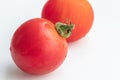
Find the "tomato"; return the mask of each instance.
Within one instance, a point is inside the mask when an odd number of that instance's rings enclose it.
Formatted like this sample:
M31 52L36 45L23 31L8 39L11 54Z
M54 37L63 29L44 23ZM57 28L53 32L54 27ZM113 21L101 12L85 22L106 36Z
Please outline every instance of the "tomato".
M42 18L45 18L51 21L55 24L56 22L60 22L65 23L69 21L71 21L74 25L75 23L75 27L73 31L72 30L72 35L68 38L67 39L68 42L71 42L76 41L84 37L90 30L92 26L94 18L94 14L93 9L89 2L87 1L89 0L48 0L46 4L44 6L42 12Z
M67 54L68 48L68 46L65 38L61 37L57 32L54 26L54 24L49 21L45 19L36 18L34 19L29 20L24 23L17 29L12 38L10 47L11 55L16 65L23 71L30 74L45 74L53 71L59 67L63 62L64 61Z

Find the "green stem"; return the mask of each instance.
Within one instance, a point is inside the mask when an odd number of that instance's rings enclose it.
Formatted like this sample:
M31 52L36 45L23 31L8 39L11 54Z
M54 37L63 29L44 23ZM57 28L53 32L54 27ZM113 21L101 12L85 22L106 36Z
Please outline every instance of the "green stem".
M68 24L64 24L60 22L58 22L58 24L57 22L55 26L57 31L62 37L66 38L70 37L71 34L73 29L74 29L74 24L71 23L71 22Z

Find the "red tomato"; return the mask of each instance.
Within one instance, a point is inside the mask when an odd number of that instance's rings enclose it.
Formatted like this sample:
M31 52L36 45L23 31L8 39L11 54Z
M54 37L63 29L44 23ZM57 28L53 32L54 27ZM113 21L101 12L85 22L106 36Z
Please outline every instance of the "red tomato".
M10 49L12 57L16 65L23 71L27 73L34 74L45 74L50 72L54 70L60 66L64 60L67 54L68 46L66 40L58 34L54 26L54 24L49 21L45 19L42 19L36 18L28 21L23 24L17 29L12 38Z
M55 24L56 22L60 22L65 23L70 20L74 25L75 23L75 28L72 32L72 34L67 40L68 42L72 42L80 39L86 35L88 33L92 26L94 17L93 9L92 8L88 1L89 0L48 0L48 1L45 5L42 12L42 18L45 18L51 21Z

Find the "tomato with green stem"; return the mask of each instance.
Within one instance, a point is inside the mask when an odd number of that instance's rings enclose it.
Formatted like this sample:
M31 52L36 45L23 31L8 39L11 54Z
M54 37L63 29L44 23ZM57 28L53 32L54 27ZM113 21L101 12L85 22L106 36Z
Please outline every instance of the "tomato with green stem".
M34 74L45 74L53 71L59 67L63 62L67 54L68 48L68 46L65 38L69 37L72 26L70 29L69 25L63 24L65 25L61 25L61 23L57 23L56 26L51 22L45 19L36 18L27 21L20 26L16 31L13 36L11 42L10 49L12 57L16 65L23 71L27 73ZM59 35L57 31L57 29L59 31ZM66 27L63 27L64 26Z
M71 21L75 26L74 30L72 31L72 35L68 38L67 39L68 42L71 42L76 41L84 37L90 30L92 26L94 18L94 14L93 9L89 2L87 1L89 0L48 0L46 4L44 5L42 13L42 18L45 18L51 21L55 24L56 22L60 22L65 23L69 21Z

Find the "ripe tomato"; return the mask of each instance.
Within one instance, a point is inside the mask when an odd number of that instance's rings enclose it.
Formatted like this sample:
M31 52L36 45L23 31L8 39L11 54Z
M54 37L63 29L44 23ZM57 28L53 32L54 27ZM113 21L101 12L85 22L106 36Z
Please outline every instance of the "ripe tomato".
M94 15L93 10L89 2L87 1L89 0L48 0L48 1L43 8L42 14L42 18L45 18L51 21L55 24L56 22L60 22L65 23L70 20L74 25L75 23L75 27L73 31L72 30L72 35L68 38L67 39L68 42L72 42L80 39L86 35L89 31L91 28L93 23Z
M22 71L32 74L45 74L50 72L54 70L60 66L64 60L67 54L68 46L65 38L61 37L57 32L54 26L54 24L49 21L45 19L36 18L28 21L23 24L17 29L12 38L10 49L12 57L15 63Z

